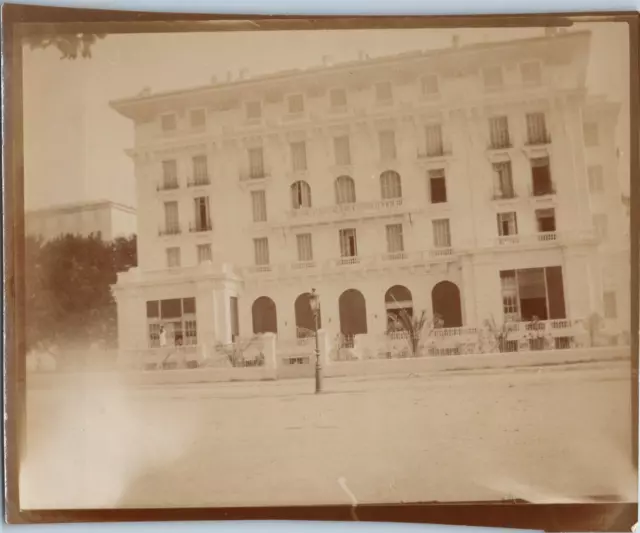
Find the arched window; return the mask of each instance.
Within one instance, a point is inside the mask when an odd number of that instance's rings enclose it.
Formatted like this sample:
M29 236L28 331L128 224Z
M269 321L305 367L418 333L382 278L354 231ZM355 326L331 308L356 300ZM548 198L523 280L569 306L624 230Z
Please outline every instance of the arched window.
M362 293L355 289L348 289L341 294L339 298L339 313L341 333L346 336L350 336L367 333L367 325L366 304L365 299Z
M462 327L462 314L460 292L456 284L449 281L441 281L434 286L432 290L432 306L434 317L438 316L441 319L443 327Z
M396 285L387 290L385 297L385 305L387 316L387 324L390 331L406 328L406 324L413 316L413 308L412 295L408 288L400 285Z
M271 332L272 333L277 333L277 317L276 306L274 302L270 297L262 296L255 300L252 306L252 312L253 332L256 334Z
M401 176L396 172L391 170L387 170L380 175L381 195L382 199L394 199L402 197Z
M349 176L340 176L335 181L335 188L336 202L338 205L343 204L356 203L355 181Z
M291 185L292 205L294 209L306 208L311 207L311 189L309 185L306 181L296 181Z
M310 293L302 293L295 299L294 306L296 329L296 337L301 338L308 337L314 334L316 326L315 317L310 304ZM322 328L321 313L318 316L318 329Z

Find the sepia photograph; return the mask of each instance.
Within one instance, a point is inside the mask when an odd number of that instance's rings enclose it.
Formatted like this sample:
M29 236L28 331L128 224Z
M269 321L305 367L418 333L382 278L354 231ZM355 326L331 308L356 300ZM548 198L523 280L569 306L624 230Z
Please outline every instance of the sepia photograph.
M77 32L53 25L47 34L25 31L20 41L24 188L24 304L25 424L19 468L19 507L26 510L305 506L518 501L533 504L637 503L632 342L636 335L631 276L631 129L629 24L622 22L577 21L559 26L305 29L301 26L265 31L252 21L240 26L155 31Z

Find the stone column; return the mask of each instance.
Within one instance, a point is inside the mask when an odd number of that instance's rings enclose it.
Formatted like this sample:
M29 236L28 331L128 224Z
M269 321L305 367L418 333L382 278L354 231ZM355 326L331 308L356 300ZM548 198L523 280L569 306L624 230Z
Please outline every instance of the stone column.
M268 376L273 379L277 379L277 368L276 335L273 333L265 333L262 337L263 346L262 351L265 358L265 369Z
M574 248L566 250L563 272L563 278L565 289L565 305L568 318L575 319L587 318L594 308L592 304L592 291L589 285L591 280L590 271L590 267L586 250L578 248Z
M464 255L461 260L462 266L462 282L461 293L463 312L463 324L466 326L474 326L478 325L478 321L476 309L476 298L474 269L473 260L471 255Z
M215 327L214 318L215 320L215 306L213 288L210 283L199 283L196 289L196 314L199 355L203 360L208 357L216 342Z
M231 334L230 305L228 291L223 287L214 289L213 294L215 306L214 319L215 335L216 341L224 344L228 344L232 342Z

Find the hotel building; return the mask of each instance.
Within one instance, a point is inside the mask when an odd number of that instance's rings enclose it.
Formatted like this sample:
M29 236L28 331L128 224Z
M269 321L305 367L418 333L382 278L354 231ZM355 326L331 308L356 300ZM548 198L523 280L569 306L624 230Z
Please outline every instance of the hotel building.
M168 328L170 341L208 346L271 331L284 340L303 336L315 328L307 296L314 287L321 297L321 327L333 336L384 335L398 308L440 317L442 326L453 333L482 325L486 320L528 322L536 318L552 325L560 345L573 335L573 324L597 312L614 334L629 330L629 239L618 179L619 153L615 134L619 105L587 95L586 86L590 33L568 32L514 41L477 44L377 58L361 57L358 61L235 79L186 90L141 96L112 102L113 109L133 121L136 145L129 151L135 166L138 203L138 267L120 275L113 289L117 301L120 349L142 350L158 345L160 323Z

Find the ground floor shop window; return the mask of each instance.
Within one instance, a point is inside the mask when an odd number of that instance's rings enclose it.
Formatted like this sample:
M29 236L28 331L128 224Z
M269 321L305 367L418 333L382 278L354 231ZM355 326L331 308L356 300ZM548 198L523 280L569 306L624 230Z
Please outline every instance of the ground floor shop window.
M196 302L194 297L189 298L183 298L147 301L146 308L149 346L153 348L157 347L168 346L197 345L197 339Z
M529 322L538 320L561 319L566 318L564 291L562 269L559 265L551 267L500 271L503 308L505 320L510 321L522 321Z

